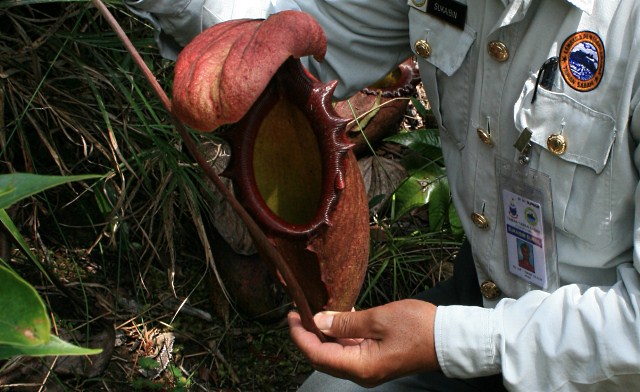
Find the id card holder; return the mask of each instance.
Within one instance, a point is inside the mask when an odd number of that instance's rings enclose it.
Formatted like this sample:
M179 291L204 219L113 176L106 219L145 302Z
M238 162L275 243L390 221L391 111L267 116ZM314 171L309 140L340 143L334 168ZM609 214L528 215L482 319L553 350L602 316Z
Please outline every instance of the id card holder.
M501 223L504 227L506 260L505 267L517 283L520 292L524 293L532 290L542 290L551 292L557 289L559 284L556 241L551 190L551 182L549 176L536 170L530 168L521 162L514 162L498 157L496 161L496 169L502 217Z

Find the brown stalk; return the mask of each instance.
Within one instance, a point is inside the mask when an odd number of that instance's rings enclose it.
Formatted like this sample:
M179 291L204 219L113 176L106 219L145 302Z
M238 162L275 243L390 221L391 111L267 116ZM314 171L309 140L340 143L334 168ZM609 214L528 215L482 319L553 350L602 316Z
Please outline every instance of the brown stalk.
M313 317L306 296L291 270L280 253L268 239L265 234L220 179L212 167L201 153L185 127L173 114L171 102L159 83L142 58L120 25L101 0L92 0L93 4L101 13L133 58L135 62L151 85L152 89L170 115L170 119L178 131L188 150L208 177L245 224L260 253L279 271L286 283L286 289L298 309L304 327L318 336L321 341L325 341L326 337L322 334L313 321Z

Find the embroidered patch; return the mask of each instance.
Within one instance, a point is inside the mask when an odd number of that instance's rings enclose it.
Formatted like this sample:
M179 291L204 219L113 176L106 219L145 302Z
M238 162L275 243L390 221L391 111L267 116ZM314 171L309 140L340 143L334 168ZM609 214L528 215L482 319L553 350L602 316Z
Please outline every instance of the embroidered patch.
M596 88L600 82L603 76L605 61L605 50L601 39L596 33L589 31L581 31L574 34L567 38L562 45L560 52L560 69L563 77L567 84L577 91L586 92L590 91Z

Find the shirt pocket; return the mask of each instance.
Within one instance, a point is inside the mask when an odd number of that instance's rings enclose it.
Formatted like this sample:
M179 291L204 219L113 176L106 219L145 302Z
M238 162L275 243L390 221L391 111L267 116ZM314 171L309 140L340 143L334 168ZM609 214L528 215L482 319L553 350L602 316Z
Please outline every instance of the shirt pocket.
M452 139L460 149L464 147L467 127L453 126L447 123L447 119L469 119L469 100L471 95L469 79L470 67L469 61L465 62L469 51L475 41L476 33L470 26L466 25L464 30L460 29L449 24L424 12L411 7L409 11L410 32L410 41L417 58L423 84L425 88L430 105L441 131ZM416 45L417 41L425 41L430 47L430 55L422 58L416 51ZM452 117L444 115L443 109L456 110L456 115Z
M519 99L515 106L515 124L519 131L529 127L532 133L532 152L531 167L551 176L554 214L556 227L568 235L594 247L601 247L611 243L612 169L609 161L616 134L615 121L613 117L583 102L578 102L579 94L575 97L538 87L535 103L531 102L536 83L534 74L527 80ZM550 137L558 137L564 142L564 151L548 144Z

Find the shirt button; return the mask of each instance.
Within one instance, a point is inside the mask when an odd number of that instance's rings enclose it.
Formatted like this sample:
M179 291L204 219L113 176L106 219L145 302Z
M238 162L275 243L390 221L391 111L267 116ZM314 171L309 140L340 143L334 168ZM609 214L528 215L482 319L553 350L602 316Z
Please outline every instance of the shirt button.
M487 219L484 215L480 213L475 212L470 215L472 221L475 225L477 227L484 230L485 229L489 228L489 223Z
M427 58L431 55L432 49L430 45L427 41L423 40L417 40L415 44L415 50L418 55L423 58Z
M489 146L493 146L493 141L491 135L485 130L481 128L477 128L477 134L481 141L485 144Z
M557 155L561 155L565 153L567 146L566 140L564 136L560 134L553 134L548 137L547 142L547 147L553 154Z
M484 298L488 300L494 300L501 296L501 291L498 287L493 281L489 280L486 280L481 284L480 289L481 293Z
M488 44L488 51L491 57L493 57L496 61L501 62L508 60L509 56L509 52L507 46L503 42L499 41L493 41Z

